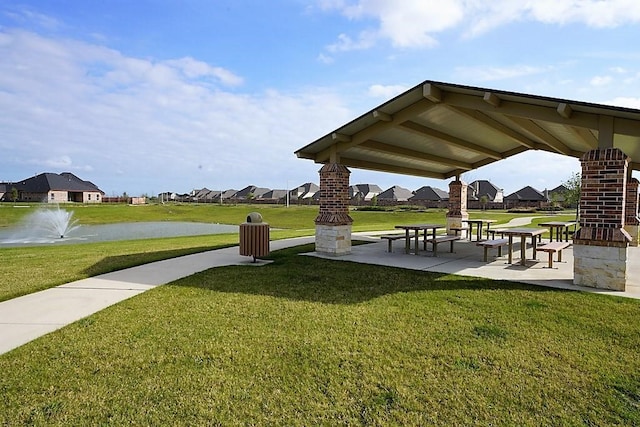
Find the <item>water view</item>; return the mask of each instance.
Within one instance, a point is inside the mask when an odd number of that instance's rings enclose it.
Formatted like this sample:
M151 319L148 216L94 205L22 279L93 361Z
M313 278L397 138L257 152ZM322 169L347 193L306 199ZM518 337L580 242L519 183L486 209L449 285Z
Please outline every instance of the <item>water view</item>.
M34 245L59 244L72 244L93 242L127 240L217 234L238 233L240 227L233 225L186 222L143 222L94 225L80 225L73 217L73 212L59 209L42 209L29 216L18 226L0 230L0 247L10 247Z

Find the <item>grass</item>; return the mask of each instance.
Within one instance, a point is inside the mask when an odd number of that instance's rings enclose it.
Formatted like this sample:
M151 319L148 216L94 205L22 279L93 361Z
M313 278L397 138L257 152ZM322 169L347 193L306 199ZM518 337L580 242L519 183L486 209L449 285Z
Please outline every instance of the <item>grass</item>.
M0 249L2 260L0 264L0 302L81 279L161 260L215 249L238 244L238 234L213 235L137 240L54 246L22 247ZM301 236L309 233L284 230L273 230L270 235L275 239Z
M0 265L0 302L9 299L84 278L164 259L213 249L238 243L237 234L139 240L56 246L0 248L3 261ZM245 221L247 214L258 210L273 229L271 235L273 239L311 235L315 232L314 220L317 215L317 206L282 206L230 205L166 204L137 206L119 205L73 205L62 209L72 209L80 224L92 224L116 222L156 221L188 221L239 224ZM433 210L422 212L411 211L365 212L354 210L351 214L354 220L353 231L389 230L399 223L444 222L445 211ZM8 226L16 224L40 206L34 205L27 208L16 208L8 204L0 204L0 225ZM487 217L503 223L518 215L501 212L472 212L471 217Z
M355 264L296 255L312 248L308 246L274 252L271 265L226 267L209 270L141 294L1 356L0 361L0 392L3 396L2 425L369 425L519 425L640 425L640 330L638 301L585 293L561 291L508 282Z

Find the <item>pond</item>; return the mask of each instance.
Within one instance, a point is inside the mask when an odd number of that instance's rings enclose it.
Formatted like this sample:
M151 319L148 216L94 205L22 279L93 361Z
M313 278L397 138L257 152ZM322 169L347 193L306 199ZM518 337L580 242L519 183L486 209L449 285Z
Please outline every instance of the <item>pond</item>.
M98 225L84 225L76 226L62 238L52 233L24 225L7 229L0 229L0 247L12 247L57 244L67 244L155 238L189 236L217 234L239 233L239 226L233 225L186 222L166 222L147 222L121 223Z

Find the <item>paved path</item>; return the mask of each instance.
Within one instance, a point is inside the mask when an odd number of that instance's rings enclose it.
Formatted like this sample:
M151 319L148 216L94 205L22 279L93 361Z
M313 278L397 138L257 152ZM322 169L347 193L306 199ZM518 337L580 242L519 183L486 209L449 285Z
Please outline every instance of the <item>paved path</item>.
M500 228L505 227L520 227L525 226L532 223L533 220L539 218L547 218L551 216L534 216L532 217L522 217L514 218L507 223L505 224L500 224L499 226Z
M0 355L30 341L90 315L107 307L156 287L211 268L230 265L263 265L267 262L254 262L252 257L240 256L238 246L190 255L151 263L81 280L6 301L0 303ZM306 237L272 241L270 247L272 251L307 243L315 242L315 237Z

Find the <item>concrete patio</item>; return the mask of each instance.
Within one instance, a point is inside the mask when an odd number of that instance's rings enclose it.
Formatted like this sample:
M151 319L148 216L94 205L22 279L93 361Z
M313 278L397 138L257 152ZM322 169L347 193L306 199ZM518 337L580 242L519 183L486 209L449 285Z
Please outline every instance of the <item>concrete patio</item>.
M503 248L502 257L496 257L497 249L491 250L488 262L483 262L483 248L465 239L454 243L454 253L448 253L448 245L438 249L438 257L433 257L430 251L420 251L418 255L404 253L404 240L393 241L393 252L387 252L387 243L373 233L353 233L353 240L361 239L370 241L370 244L354 245L350 254L336 257L315 252L306 255L342 261L347 261L434 272L480 277L498 280L516 281L535 285L640 299L640 247L629 247L629 254L626 291L611 291L573 285L573 251L571 246L562 252L562 262L556 261L558 255L554 255L553 269L548 268L548 258L546 253L539 252L536 260L532 260L532 249L528 247L526 266L520 264L519 243L514 245L513 264L508 264L507 259L508 248Z

